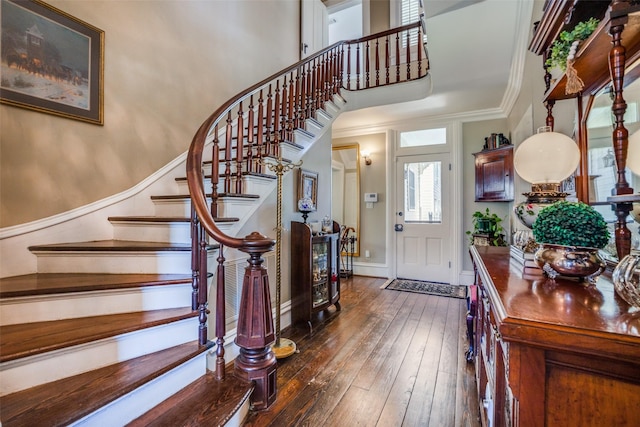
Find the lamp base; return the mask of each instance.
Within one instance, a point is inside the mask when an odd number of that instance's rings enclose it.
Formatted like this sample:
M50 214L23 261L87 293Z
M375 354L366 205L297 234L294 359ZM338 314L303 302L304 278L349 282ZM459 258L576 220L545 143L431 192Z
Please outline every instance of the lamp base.
M272 346L272 350L275 355L276 359L280 359L288 357L292 355L297 352L297 347L295 343L291 340L286 338L278 338Z

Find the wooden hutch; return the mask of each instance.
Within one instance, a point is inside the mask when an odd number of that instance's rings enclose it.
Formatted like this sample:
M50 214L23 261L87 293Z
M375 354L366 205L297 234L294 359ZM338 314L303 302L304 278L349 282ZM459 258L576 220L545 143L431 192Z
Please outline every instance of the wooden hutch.
M617 176L615 186L608 201L612 204L617 219L615 235L619 260L630 252L631 234L625 223L633 204L627 199L634 193L625 176L626 160L629 134L624 124L624 116L627 109L623 91L626 85L640 76L640 2L636 0L546 0L543 16L537 24L529 49L542 57L542 67L548 57L552 45L563 30L571 30L578 23L593 17L600 21L594 33L578 46L573 66L584 87L576 93L567 93L567 73L554 81L549 71L545 69L546 91L543 98L547 111L546 125L554 127L552 110L557 100L576 99L577 123L576 139L581 152L581 160L576 176L576 191L579 200L589 204L589 192L587 119L596 95L604 89L609 88L612 101L612 113L615 118L612 141Z
M472 246L470 250L475 272L475 283L470 289L470 357L475 364L482 425L491 427L512 426L534 427L541 426L640 426L640 309L631 307L615 293L609 274L599 277L595 286L560 278L552 280L540 274L526 275L520 267L512 265L508 248ZM542 20L537 23L529 49L542 57L542 66L548 57L551 46L561 32L593 17L601 20L595 32L579 45L573 66L584 85L578 93L566 93L567 74L553 81L550 73L546 70L544 102L547 110L546 125L554 127L553 108L557 101L575 98L578 123L576 138L582 154L576 178L577 197L589 204L589 191L586 122L596 94L608 88L611 96L614 121L612 135L616 182L607 201L612 205L616 218L615 238L619 259L629 253L631 234L626 224L634 193L625 176L628 135L623 119L627 106L623 94L626 85L640 76L640 0L546 0Z

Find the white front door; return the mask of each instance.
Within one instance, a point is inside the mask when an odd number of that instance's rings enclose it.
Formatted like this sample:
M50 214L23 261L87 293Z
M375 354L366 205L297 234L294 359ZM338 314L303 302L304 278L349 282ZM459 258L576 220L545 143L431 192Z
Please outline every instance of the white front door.
M396 246L396 265L397 277L401 278L450 283L450 274L452 242L451 227L452 221L450 209L449 153L405 156L396 157L396 209L395 224Z

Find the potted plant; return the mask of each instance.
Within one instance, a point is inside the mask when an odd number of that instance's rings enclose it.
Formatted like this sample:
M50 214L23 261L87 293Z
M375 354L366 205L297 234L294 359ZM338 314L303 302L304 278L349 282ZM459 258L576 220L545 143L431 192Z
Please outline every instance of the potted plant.
M558 275L592 279L604 271L605 264L597 252L606 245L610 236L607 225L602 215L592 207L582 202L559 201L541 210L536 220L533 224L533 234L537 242L541 245L535 256L536 262L545 272L548 276L554 278Z
M598 26L599 20L591 18L587 21L578 23L571 31L563 31L552 45L549 56L545 63L548 70L556 67L561 69L563 72L566 71L567 61L569 55L573 44L580 41L585 40L589 37Z
M489 208L486 208L485 212L479 211L474 212L472 216L472 221L474 229L473 231L467 231L466 234L470 236L470 244L474 243L473 235L478 234L487 235L490 243L493 246L506 246L506 243L504 239L504 230L501 224L502 220L497 214L490 212Z

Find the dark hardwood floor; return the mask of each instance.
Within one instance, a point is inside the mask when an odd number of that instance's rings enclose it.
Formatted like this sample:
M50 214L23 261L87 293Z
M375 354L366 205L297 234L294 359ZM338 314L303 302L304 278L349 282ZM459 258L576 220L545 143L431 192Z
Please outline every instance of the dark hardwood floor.
M250 413L244 426L378 426L382 427L405 426L479 426L478 403L472 364L466 362L464 353L467 348L465 319L466 313L466 300L380 289L385 279L357 277L342 281L341 311L337 313L333 307L319 315L310 335L308 328L284 329L281 335L296 342L299 353L278 361L278 398L269 410Z

